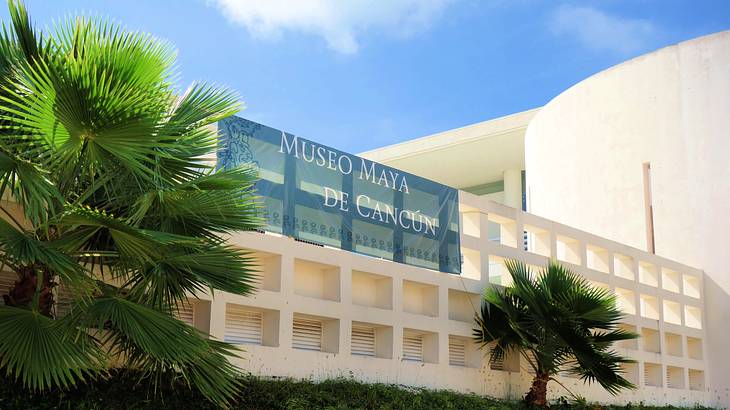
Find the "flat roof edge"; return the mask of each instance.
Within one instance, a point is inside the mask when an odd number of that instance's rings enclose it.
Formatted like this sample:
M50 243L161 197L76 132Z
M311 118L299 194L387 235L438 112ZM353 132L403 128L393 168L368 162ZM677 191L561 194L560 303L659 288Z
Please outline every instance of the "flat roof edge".
M416 155L450 146L458 145L493 136L500 135L527 127L541 107L531 109L452 129L406 141L363 152L358 155L374 161L386 161ZM469 131L483 127L491 127L495 127L490 131L483 132ZM450 134L465 133L463 135L446 139ZM510 124L512 122L517 124Z

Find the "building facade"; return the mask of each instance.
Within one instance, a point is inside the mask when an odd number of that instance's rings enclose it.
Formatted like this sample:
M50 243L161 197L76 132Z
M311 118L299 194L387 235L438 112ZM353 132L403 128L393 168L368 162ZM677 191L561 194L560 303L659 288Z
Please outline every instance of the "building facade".
M488 363L488 348L482 350L471 339L474 315L486 287L510 285L504 262L513 258L541 268L551 259L558 260L596 285L614 291L625 316L622 326L641 335L640 339L616 345L617 351L637 361L624 366L625 376L639 387L613 397L597 385L587 385L565 374L560 382L573 392L598 402L729 406L730 402L730 364L724 353L730 334L724 327L730 311L730 276L727 252L730 206L727 126L730 99L730 31L673 46L630 61L588 79L561 94L544 107L363 153L365 158L459 189L461 275L456 275L359 254L274 233L247 232L233 235L229 242L251 251L260 264L258 291L247 297L218 292L191 297L180 317L214 338L240 345L243 353L234 361L243 371L262 376L281 376L319 380L336 377L490 395L518 399L529 389L532 376L525 360L514 354L500 363ZM550 383L549 398L571 395L556 383ZM0 274L0 288L11 284Z
M560 381L575 393L601 402L728 406L728 364L722 352L730 334L722 326L730 310L727 238L730 204L727 126L730 109L730 33L725 32L669 47L609 69L574 86L541 108L362 153L367 158L460 189L462 275L455 275L366 256L270 233L242 233L231 238L232 243L251 250L261 263L260 290L248 297L219 293L194 299L184 317L211 336L242 345L244 352L236 363L244 370L259 375L310 378L354 377L359 380L438 388L517 399L528 389L531 379L527 364L518 355L490 365L483 350L471 341L473 316L485 287L509 285L503 261L514 258L537 267L555 258L593 282L614 292L625 315L624 326L642 337L615 347L638 362L625 366L626 377L639 387L616 396L567 376ZM553 383L550 394L553 398L569 394Z
M631 60L592 76L565 91L541 108L420 139L437 150L446 163L460 164L463 171L450 183L468 190L474 185L469 170L481 164L470 160L469 150L481 144L481 148L493 148L513 159L510 168L502 168L501 172L484 173L486 186L501 186L502 190L492 194L493 199L508 201L515 207L516 169L526 170L522 188L523 208L534 214L702 269L705 273L704 288L707 330L707 401L711 406L730 407L730 359L723 350L730 342L730 334L724 326L730 319L730 257L727 252L730 228L730 169L727 158L730 148L728 134L730 101L730 32L726 31L677 44ZM439 180L438 170L418 165L420 147L417 140L372 151L363 155ZM509 136L509 146L524 149L520 158L496 144ZM458 138L466 133L470 135L467 139Z
M560 261L598 286L614 290L626 315L623 326L642 335L640 339L617 346L618 351L638 361L625 367L627 377L640 387L613 397L597 385L587 386L568 375L561 380L569 389L592 400L621 403L636 402L690 405L707 402L706 332L704 323L703 271L527 213L466 192L461 192L463 273L458 276L307 243L272 233L242 233L231 238L232 243L252 250L262 265L259 290L250 298L223 293L191 300L191 308L185 315L190 322L213 337L242 345L244 352L236 363L244 370L258 375L321 379L352 376L358 380L470 392L517 399L528 390L532 378L527 363L518 356L507 358L504 363L490 365L482 350L471 340L474 313L485 287L508 284L509 279L503 261L515 258L535 267L544 266L550 258ZM551 383L551 397L569 396L557 383ZM533 238L525 250L524 233Z

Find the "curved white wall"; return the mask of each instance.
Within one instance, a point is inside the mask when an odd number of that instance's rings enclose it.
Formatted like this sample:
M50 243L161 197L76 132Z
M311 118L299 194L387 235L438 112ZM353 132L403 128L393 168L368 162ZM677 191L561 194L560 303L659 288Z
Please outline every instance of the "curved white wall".
M647 250L642 163L651 162L656 253L705 270L708 341L711 395L717 403L730 407L730 329L730 155L730 30L665 48L629 61L593 76L565 91L544 107L530 123L526 136L526 165L530 212L643 249Z

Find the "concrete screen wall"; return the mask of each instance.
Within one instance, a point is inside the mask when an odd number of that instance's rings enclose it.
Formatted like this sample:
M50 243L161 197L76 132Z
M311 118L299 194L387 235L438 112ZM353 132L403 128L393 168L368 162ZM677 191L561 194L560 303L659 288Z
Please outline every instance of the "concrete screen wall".
M349 376L365 382L379 382L486 394L497 397L519 398L529 389L531 378L526 361L515 355L504 362L491 365L471 338L474 315L485 287L509 283L503 262L513 257L533 266L544 266L550 258L559 259L595 284L621 293L626 313L624 326L646 337L617 347L618 351L638 361L625 367L627 377L640 387L614 398L597 386L587 386L575 378L561 377L562 384L594 401L624 403L637 402L684 405L707 403L705 347L704 297L701 286L691 295L673 281L664 283L660 274L650 283L640 282L640 266L651 267L655 272L672 271L702 285L702 271L508 207L461 191L461 220L472 220L472 227L461 236L462 252L470 268L461 275L453 275L301 242L275 234L243 233L231 237L231 243L253 250L261 262L261 280L263 286L252 296L244 297L220 292L191 299L193 313L188 320L215 338L238 342L243 350L236 364L246 371L257 375L320 379ZM553 399L567 394L557 383L551 383L550 395ZM530 227L541 245L537 248L529 235L525 236L525 227ZM617 266L626 271L624 276L618 275Z

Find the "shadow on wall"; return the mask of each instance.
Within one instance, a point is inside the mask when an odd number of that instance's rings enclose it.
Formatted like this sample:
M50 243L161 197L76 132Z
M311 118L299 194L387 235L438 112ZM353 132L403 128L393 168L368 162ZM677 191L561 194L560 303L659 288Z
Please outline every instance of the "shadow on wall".
M714 360L718 360L720 356L727 355L727 348L730 344L730 330L728 326L730 322L730 296L718 283L705 273L704 280L705 289L706 341L708 355L706 363L709 365ZM709 380L708 389L712 406L720 408L730 408L730 367L712 366L710 368L718 373L708 373Z

